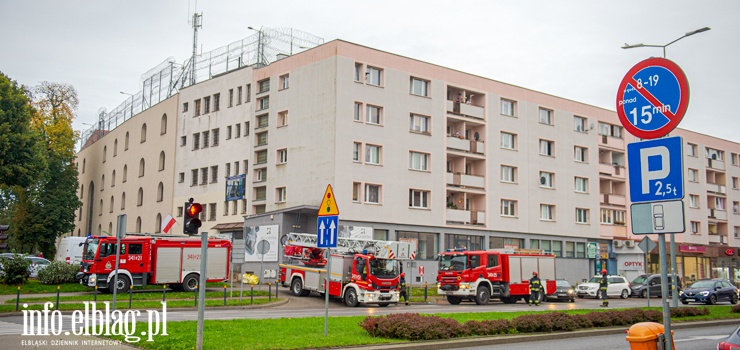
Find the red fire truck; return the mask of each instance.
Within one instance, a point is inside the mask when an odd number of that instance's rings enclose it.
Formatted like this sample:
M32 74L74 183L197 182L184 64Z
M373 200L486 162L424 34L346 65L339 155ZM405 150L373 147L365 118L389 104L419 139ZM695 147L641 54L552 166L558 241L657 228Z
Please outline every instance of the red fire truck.
M479 305L487 304L491 297L498 298L503 302L508 304L515 303L520 299L529 299L529 279L536 270L546 291L539 296L544 300L544 294L554 294L556 289L555 274L555 255L541 254L531 251L498 250L476 251L467 251L460 249L444 252L439 254L439 269L437 277L438 295L445 295L450 304L459 304L463 299L475 301Z
M342 299L347 306L353 307L362 304L376 304L383 307L399 302L401 261L411 259L415 251L411 243L403 242L345 238L338 237L337 248L326 249L317 247L317 235L290 233L284 252L286 258L290 263L280 264L280 281L283 286L289 286L293 295L306 296L313 292L319 293L323 296L326 290L325 281L327 273L326 264L327 249L331 254L329 292L329 296Z
M119 269L117 283L117 292L127 292L131 286L141 286L155 284L161 285L166 284L176 290L194 291L200 280L201 239L189 238L158 238L150 236L128 236L121 239L121 247L119 255ZM116 236L91 236L84 242L81 272L76 276L80 283L92 287L96 286L103 291L110 291L114 275L116 251ZM230 266L231 244L229 240L209 239L207 258L207 282L218 282L229 278Z

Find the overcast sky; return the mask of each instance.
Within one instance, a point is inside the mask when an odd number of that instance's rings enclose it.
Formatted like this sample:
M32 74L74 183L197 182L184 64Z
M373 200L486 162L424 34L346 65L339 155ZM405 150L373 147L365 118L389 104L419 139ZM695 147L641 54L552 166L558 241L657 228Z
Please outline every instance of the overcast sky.
M633 0L611 1L586 0L558 1L442 1L432 0L418 1L284 0L262 1L211 0L197 2L197 11L203 13L203 26L199 34L199 47L206 52L254 34L247 27L294 28L322 37L326 41L340 39L615 111L616 90L625 73L638 62L652 56L663 56L660 48L620 49L626 43L664 45L695 29L709 26L712 30L683 39L667 47L667 57L681 66L688 78L691 92L688 111L679 127L740 143L740 112L731 104L740 99L740 1ZM98 108L112 110L129 97L119 93L139 91L141 75L170 57L182 64L192 52L192 30L188 21L196 7L195 1L156 0L107 1L93 0L0 0L0 71L27 87L46 81L72 84L77 89L81 103L73 128L89 128L82 123L95 123Z

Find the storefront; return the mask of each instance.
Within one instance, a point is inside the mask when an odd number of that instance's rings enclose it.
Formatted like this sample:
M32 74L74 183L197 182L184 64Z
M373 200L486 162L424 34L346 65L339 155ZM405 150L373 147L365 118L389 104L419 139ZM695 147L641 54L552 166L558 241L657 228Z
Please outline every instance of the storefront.
M735 285L740 287L740 258L738 255L739 248L725 248L724 250L720 249L719 255L716 259L716 263L714 263L712 268L713 276L715 275L719 278L723 278L727 279Z

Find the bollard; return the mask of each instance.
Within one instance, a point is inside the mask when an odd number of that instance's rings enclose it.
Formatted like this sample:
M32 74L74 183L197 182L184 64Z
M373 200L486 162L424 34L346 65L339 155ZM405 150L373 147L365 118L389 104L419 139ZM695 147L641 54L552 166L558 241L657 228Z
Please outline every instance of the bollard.
M60 291L60 287L58 284L57 288L56 303L56 310L60 309L59 308Z
M16 309L17 312L19 309L20 292L21 287L19 285L17 288Z
M166 285L163 285L163 290L162 301L165 302L166 300Z
M276 279L276 299L278 299L278 288L279 290L278 286L279 280Z
M97 304L97 297L98 291L98 287L96 284L94 291L94 303Z
M426 281L424 284L424 302L427 302L428 290L428 284Z
M129 290L129 309L132 309L132 293L133 287L130 287Z
M271 301L271 285L272 285L269 281L268 283L268 301Z
M198 296L199 293L198 292L199 286L197 285L195 286L194 301L194 306L197 306Z
M226 306L226 292L227 286L225 285L223 286L224 290L223 288L224 292L224 297L223 295L224 301L224 306Z
M254 304L253 303L253 285L250 285L250 305Z

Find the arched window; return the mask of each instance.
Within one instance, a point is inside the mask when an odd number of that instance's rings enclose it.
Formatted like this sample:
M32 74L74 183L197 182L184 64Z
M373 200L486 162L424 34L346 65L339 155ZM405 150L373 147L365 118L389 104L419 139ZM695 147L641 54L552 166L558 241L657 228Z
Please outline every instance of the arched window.
M125 136L124 149L124 150L128 150L129 146L129 132L126 132Z
M106 161L107 155L107 146L104 146L103 155L103 163L107 162Z
M147 141L146 140L147 127L145 123L142 125L141 132L141 141L139 142L143 143Z
M118 142L117 137L114 141L113 157L117 156L117 152Z
M125 208L126 198L126 194L124 193L126 192L122 193L121 198L121 210L124 210Z
M163 171L165 167L165 155L164 151L162 151L160 152L159 161L159 171Z
M114 208L114 196L112 196L111 195L110 200L109 212L112 213Z
M83 159L82 167L82 171L83 175L85 173L86 165L86 159Z
M100 190L103 191L104 187L105 180L105 176L103 175L102 174L101 179Z
M140 187L138 191L137 202L137 206L142 206L143 204L143 188Z
M108 229L108 233L111 234L113 229L112 224L112 222L109 222Z
M80 199L84 199L84 185L83 183L80 187Z
M78 237L82 236L81 235L81 231L82 230L78 229L77 234Z
M102 235L102 226L100 223L98 226L98 235Z
M127 180L127 165L124 165L123 172L122 184L123 182L124 184Z
M99 216L102 216L103 212L103 199L101 198L99 202Z
M161 133L162 135L166 134L167 130L167 115L165 114L164 113L161 119Z
M161 181L158 186L157 195L157 202L159 202L163 201L163 184Z
M136 222L136 233L141 232L141 217L137 217Z
M139 177L143 177L145 173L145 162L144 158L141 158L139 168Z
M115 186L116 172L115 170L112 171L111 182L111 187L114 187Z
M156 217L155 224L155 228L154 232L156 233L160 233L161 231L162 216L159 212Z

